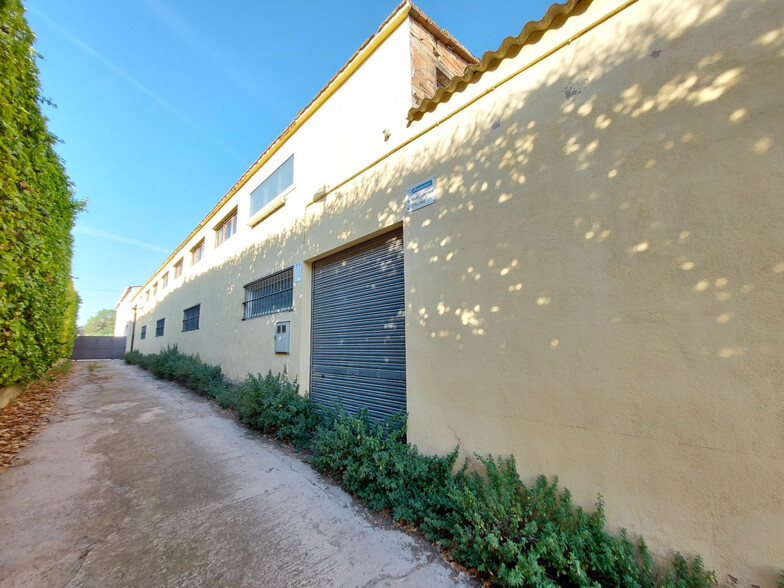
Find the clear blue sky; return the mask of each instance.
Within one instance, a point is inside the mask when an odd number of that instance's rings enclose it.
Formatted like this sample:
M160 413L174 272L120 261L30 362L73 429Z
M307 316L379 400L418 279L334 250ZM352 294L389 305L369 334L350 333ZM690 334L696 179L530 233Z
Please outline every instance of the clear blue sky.
M76 223L73 274L82 302L79 325L104 308L113 308L125 285L141 285L290 121L393 10L397 2L292 1L286 2L191 0L26 0L27 18L37 37L36 50L44 56L39 64L43 95L53 100L58 108L44 107L52 131L64 142L58 148L78 195L89 204ZM459 0L422 0L416 5L478 56L499 46L505 36L518 34L527 20L540 19L551 2L541 0L482 3Z

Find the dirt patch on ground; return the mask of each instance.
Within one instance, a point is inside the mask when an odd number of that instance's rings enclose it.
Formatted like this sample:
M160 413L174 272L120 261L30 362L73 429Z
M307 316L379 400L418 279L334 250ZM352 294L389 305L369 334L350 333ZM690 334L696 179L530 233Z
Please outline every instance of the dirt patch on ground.
M0 410L0 472L10 467L17 453L29 444L32 436L48 424L58 394L67 384L71 364L69 362L53 369L46 377L29 385L25 391L12 403Z

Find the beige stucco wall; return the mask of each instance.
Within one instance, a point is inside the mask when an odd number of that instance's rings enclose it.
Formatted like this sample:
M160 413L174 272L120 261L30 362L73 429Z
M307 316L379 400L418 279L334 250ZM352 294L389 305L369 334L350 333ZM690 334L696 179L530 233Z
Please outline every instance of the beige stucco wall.
M0 387L0 410L15 400L24 390L24 386L18 385L14 385L12 386Z
M224 209L238 205L241 233L213 252L209 224L205 261L191 269L139 315L149 337L136 347L147 353L171 342L222 367L232 377L285 367L308 388L311 268L312 260L403 223L406 250L407 366L410 439L427 452L446 452L458 442L466 453L514 454L523 479L554 474L588 507L601 492L610 524L643 535L654 550L701 554L723 583L731 573L742 584L774 585L778 567L784 566L784 419L781 311L784 294L783 106L784 4L771 0L640 0L595 29L583 31L622 4L615 0L597 0L408 128L385 110L361 118L362 103L353 94L383 82L383 75L402 76L401 104L408 98L409 64L394 65L408 41L398 30L377 53L388 67L364 67L289 142ZM294 286L294 311L240 322L243 284L301 260L303 280ZM295 153L295 188L285 206L255 228L246 227L249 192L289 155ZM306 204L322 184L334 185L398 142L438 122L433 130L319 202ZM402 192L432 175L437 176L438 202L406 216ZM271 353L274 320L292 321L292 354L280 357ZM201 303L200 331L181 334L182 309ZM365 120L369 132L340 139L356 120ZM493 86L495 90L445 121L446 116ZM166 336L154 338L155 319L166 315ZM383 144L382 128L394 130L389 144ZM535 62L507 83L498 82ZM331 140L352 143L338 149Z
M784 3L771 1L663 2L642 0L436 128L421 149L429 158L406 154L411 169L439 178L439 203L411 214L405 224L409 321L407 325L410 438L428 452L447 452L458 442L467 452L515 454L522 476L558 475L584 505L603 494L610 523L643 534L654 548L700 553L724 582L729 572L744 584L774 585L784 558L784 400L782 306L784 299L784 138L782 57L784 49ZM619 2L594 2L582 16L567 22L417 124L426 126L600 17Z
M131 302L133 295L138 289L138 287L128 287L121 298L115 306L115 315L114 336L117 337L127 336L126 346L126 350L130 350L130 340L133 323L134 312Z
M207 361L220 364L229 378L242 379L249 373L286 368L292 377L308 380L309 360L309 317L310 267L307 261L325 251L342 246L352 237L345 231L329 228L326 236L314 241L309 234L309 210L308 205L319 189L337 184L387 151L392 142L407 132L405 114L410 105L410 85L409 24L405 20L328 100L221 209L215 216L130 302L139 306L134 347L147 354L176 343L182 352L198 353ZM294 311L241 321L245 284L296 263L304 261L303 280L294 286ZM293 154L294 158L294 185L286 193L286 204L254 227L249 226L251 192ZM238 214L238 232L218 247L215 243L214 227L236 206ZM274 324L284 320L291 321L291 354L274 355ZM182 333L183 309L201 303L200 329ZM190 249L203 238L206 248L203 260L193 266L190 262ZM151 284L168 270L169 286L154 297ZM175 280L173 266L181 257L185 259L183 276ZM155 337L155 322L165 317L164 337ZM147 326L147 338L140 341L139 332L141 325ZM385 140L384 129L391 133L389 141Z

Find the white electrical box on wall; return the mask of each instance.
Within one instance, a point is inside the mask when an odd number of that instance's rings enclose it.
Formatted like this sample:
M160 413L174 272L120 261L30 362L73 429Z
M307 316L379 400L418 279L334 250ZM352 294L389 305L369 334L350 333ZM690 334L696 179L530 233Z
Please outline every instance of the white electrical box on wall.
M289 346L290 336L289 338L290 324L289 320L284 322L277 322L275 329L275 353L289 354Z

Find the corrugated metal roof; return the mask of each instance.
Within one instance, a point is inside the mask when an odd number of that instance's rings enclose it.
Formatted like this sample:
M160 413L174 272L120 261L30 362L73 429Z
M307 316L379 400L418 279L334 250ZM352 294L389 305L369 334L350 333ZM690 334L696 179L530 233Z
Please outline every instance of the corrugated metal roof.
M478 63L468 66L462 76L455 76L446 87L438 89L433 97L424 99L419 105L410 109L408 115L408 121L420 120L426 112L432 112L438 104L447 100L450 95L458 91L458 87L463 87L480 79L482 74L492 66L496 67L498 62L506 58L514 51L518 51L523 46L529 43L534 34L543 32L550 28L557 19L573 14L579 5L587 5L591 0L568 0L562 4L554 4L549 7L545 14L539 21L528 21L518 35L506 37L497 50L484 52Z

